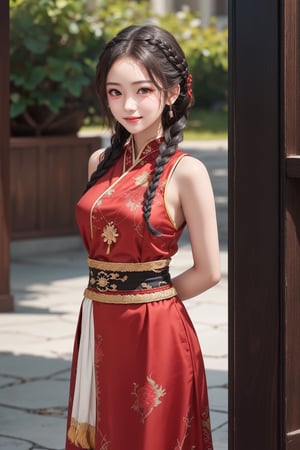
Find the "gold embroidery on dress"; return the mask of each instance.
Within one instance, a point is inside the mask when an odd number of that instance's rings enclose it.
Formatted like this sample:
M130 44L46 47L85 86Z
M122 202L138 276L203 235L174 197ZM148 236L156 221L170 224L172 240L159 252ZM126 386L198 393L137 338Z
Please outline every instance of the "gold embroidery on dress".
M211 445L211 447L208 447L208 450L212 450L213 446L212 447L211 436L211 426L210 422L209 411L208 406L202 413L202 430L204 442Z
M118 289L116 284L111 284L111 281L114 280L123 282L127 281L128 277L129 276L125 275L121 278L119 273L108 273L104 271L101 271L97 274L97 278L91 277L90 282L91 286L102 292L111 291L115 291Z
M95 334L95 370L97 371L101 370L101 365L104 359L103 342L103 337L99 334ZM97 423L97 437L99 441L99 450L109 450L110 442L107 438L103 433L101 429L101 416L99 411L96 417ZM101 391L99 385L99 378L100 377L96 376L96 393L97 403L101 405ZM98 450L98 446L97 449Z
M112 196L115 191L113 188L109 188L105 193L105 196Z
M188 417L188 415L185 417L183 417L184 423L185 421L185 426L184 435L181 441L177 440L177 444L174 450L183 450L185 442L189 434L189 429L191 428L191 424L193 419L193 417ZM195 444L194 446L193 444L190 450L195 450L196 448Z
M109 450L110 442L108 441L107 440L105 436L103 436L100 443L100 447L99 450Z
M128 262L124 263L120 262L107 262L88 258L87 263L89 267L101 270L124 272L134 272L138 271L142 272L151 270L155 272L159 272L163 269L169 266L171 258L152 261L142 262L131 262L133 263Z
M148 172L143 172L143 173L136 177L135 180L135 185L138 186L145 186L147 185L149 181L150 175Z
M106 254L108 255L110 252L110 248L112 243L116 243L119 236L119 235L118 231L113 222L109 222L103 229L103 231L101 235L103 238L104 243L107 243L107 247Z
M137 210L139 207L140 209L141 204L140 202L138 203L134 202L131 200L130 200L126 203L126 207L127 207L133 212Z
M145 163L144 159L153 152L157 151L157 148L152 148L151 145L145 144L144 150L142 150L139 157L135 159L132 145L132 141L129 141L129 147L127 147L131 152L133 158L131 167L126 168L126 161L129 156L127 153L127 149L125 149L125 155L123 163L124 164L123 169L123 173L103 192L99 196L92 205L90 212L90 226L91 240L94 236L93 225L93 214L95 206L99 206L99 201L105 196L111 196L114 192L114 187L131 171L137 166L139 165L143 166ZM109 255L110 249L110 245L108 245L107 251ZM143 182L145 181L145 177L143 177ZM152 142L152 139L148 141Z
M141 415L141 422L144 423L146 418L153 412L154 408L158 407L162 403L160 399L166 395L166 390L160 386L149 376L147 376L147 380L144 386L140 386L136 383L133 384L133 391L132 393L135 397L135 401L131 408Z
M110 294L103 292L95 292L87 288L84 291L84 297L101 303L120 304L137 304L155 302L163 300L169 299L177 295L176 289L172 286L171 288L160 290L153 292L149 292L134 294Z
M145 282L142 282L141 284L141 288L144 289L150 289L153 287L151 285Z

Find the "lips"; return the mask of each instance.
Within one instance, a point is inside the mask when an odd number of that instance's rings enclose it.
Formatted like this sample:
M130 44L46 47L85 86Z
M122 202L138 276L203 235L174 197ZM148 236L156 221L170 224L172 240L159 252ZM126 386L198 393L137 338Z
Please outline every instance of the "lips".
M141 120L142 117L140 116L138 117L125 117L124 120L129 123L136 123L140 120Z

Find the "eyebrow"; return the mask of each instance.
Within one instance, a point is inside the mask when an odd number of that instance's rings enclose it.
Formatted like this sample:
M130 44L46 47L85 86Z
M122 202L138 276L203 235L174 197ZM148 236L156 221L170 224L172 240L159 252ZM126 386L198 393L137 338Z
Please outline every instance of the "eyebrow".
M131 84L135 85L138 84L149 83L153 84L153 81L151 80L142 80L140 81L136 81ZM109 86L107 85L112 85L121 86L121 83L113 82L107 82L106 85Z

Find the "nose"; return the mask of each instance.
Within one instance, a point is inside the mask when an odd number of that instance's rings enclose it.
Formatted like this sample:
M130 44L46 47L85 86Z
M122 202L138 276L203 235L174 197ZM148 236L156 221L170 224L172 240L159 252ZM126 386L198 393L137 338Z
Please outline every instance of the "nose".
M124 101L124 110L127 111L131 111L135 110L135 106L136 106L134 99L133 100L132 96L127 96Z

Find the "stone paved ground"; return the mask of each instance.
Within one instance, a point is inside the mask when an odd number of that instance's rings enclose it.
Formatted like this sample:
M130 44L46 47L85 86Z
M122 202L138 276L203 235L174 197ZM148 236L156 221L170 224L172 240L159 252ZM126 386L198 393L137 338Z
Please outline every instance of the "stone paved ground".
M81 300L81 293L86 283L86 256L77 237L48 240L13 242L12 247L11 286L15 301L15 312L0 315L0 449L7 450L62 450L64 446L66 412L71 354L78 311ZM227 161L226 143L198 144L189 143L185 146L197 157L201 158L208 168L213 184L217 209L221 249L222 279L219 284L207 292L185 303L197 331L203 351L207 373L215 450L227 450L227 434L228 430L227 413L227 362L228 358L227 341ZM182 238L179 253L173 258L172 271L174 275L187 267L191 260L186 233Z

